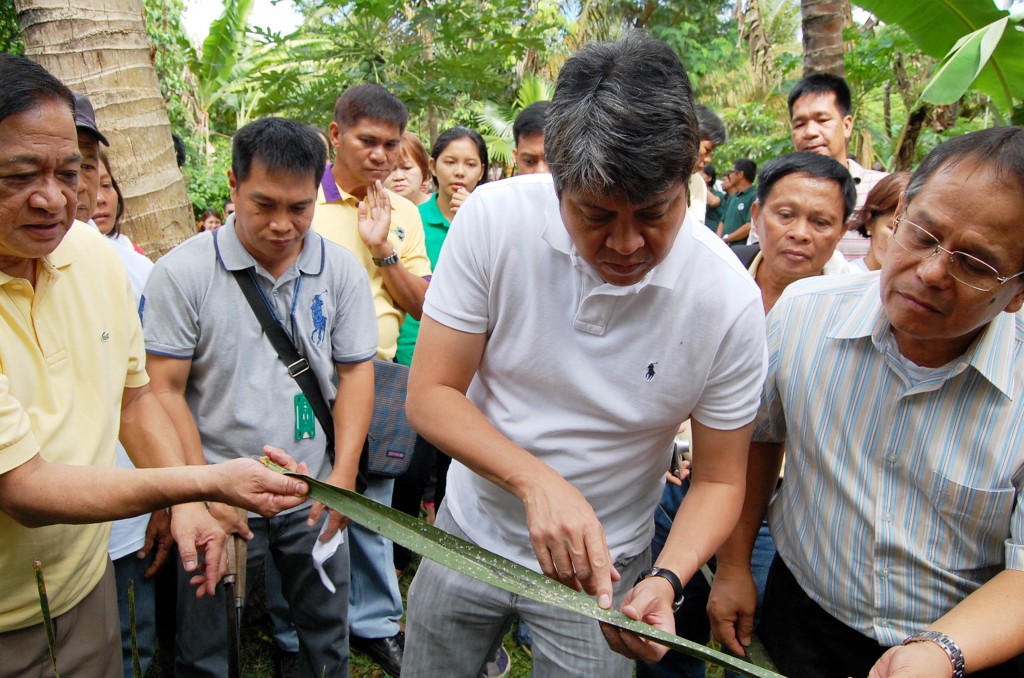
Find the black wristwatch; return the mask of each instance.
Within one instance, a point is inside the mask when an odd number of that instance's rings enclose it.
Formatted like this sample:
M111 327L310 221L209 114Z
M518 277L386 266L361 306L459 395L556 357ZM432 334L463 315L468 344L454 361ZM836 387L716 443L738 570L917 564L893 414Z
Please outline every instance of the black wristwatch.
M391 255L385 258L371 258L374 264L379 267L387 267L398 263L400 259L396 250L393 250Z
M654 567L639 576L633 586L638 584L642 581L650 577L659 577L663 578L671 584L673 591L673 599L672 608L673 612L677 611L683 603L684 598L683 589L683 585L677 575L669 569L658 567Z

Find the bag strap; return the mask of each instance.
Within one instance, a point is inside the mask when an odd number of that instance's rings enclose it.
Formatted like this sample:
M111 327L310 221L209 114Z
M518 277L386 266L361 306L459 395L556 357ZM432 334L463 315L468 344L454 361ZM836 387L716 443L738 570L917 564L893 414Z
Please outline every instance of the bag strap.
M286 367L289 374L297 383L309 402L327 438L327 454L333 466L335 460L335 444L333 416L312 369L307 360L300 355L281 324L275 317L266 298L259 288L253 270L252 268L231 271L271 344Z

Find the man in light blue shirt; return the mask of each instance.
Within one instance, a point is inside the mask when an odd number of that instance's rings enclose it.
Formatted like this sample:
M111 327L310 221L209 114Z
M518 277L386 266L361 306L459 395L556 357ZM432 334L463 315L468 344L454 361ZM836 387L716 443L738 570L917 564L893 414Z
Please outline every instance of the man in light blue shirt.
M718 573L709 604L715 636L736 653L750 641L755 592L750 575L750 549L777 482L785 444L787 468L782 488L770 505L769 520L779 553L770 574L758 633L779 669L787 676L902 676L1021 675L1009 662L1024 651L1024 352L1024 276L1024 241L1019 237L1024 206L1024 128L994 128L956 138L933 151L916 172L898 206L893 243L880 274L802 281L789 287L768 317L769 371L754 432L747 477L747 497L739 527L718 552Z

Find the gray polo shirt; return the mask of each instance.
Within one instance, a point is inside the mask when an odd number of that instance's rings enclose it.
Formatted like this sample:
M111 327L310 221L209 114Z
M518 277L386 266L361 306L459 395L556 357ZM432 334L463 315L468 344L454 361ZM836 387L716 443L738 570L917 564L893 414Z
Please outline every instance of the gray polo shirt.
M147 353L192 360L185 396L201 435L205 459L210 463L260 454L264 444L278 446L309 466L311 476L324 480L331 470L325 454L326 439L318 421L313 439L295 440L295 396L302 392L270 344L231 271L255 267L260 288L290 337L316 373L324 396L332 400L337 392L332 380L337 365L371 360L377 351L376 316L366 272L351 253L310 230L296 263L276 281L258 264L239 241L232 218L223 228L193 237L157 261L140 303Z

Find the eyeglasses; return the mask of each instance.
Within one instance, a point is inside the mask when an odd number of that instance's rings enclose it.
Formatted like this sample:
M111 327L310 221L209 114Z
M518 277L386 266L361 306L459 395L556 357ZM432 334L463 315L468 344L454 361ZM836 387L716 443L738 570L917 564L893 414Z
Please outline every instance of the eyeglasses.
M948 255L947 271L951 277L972 288L981 291L989 291L1019 276L1024 275L1024 271L1011 276L1001 276L993 266L969 254L959 251L951 251L941 246L940 241L932 234L902 215L895 218L893 224L893 240L909 253L922 260L928 259L940 252ZM911 228L899 228L904 223Z

